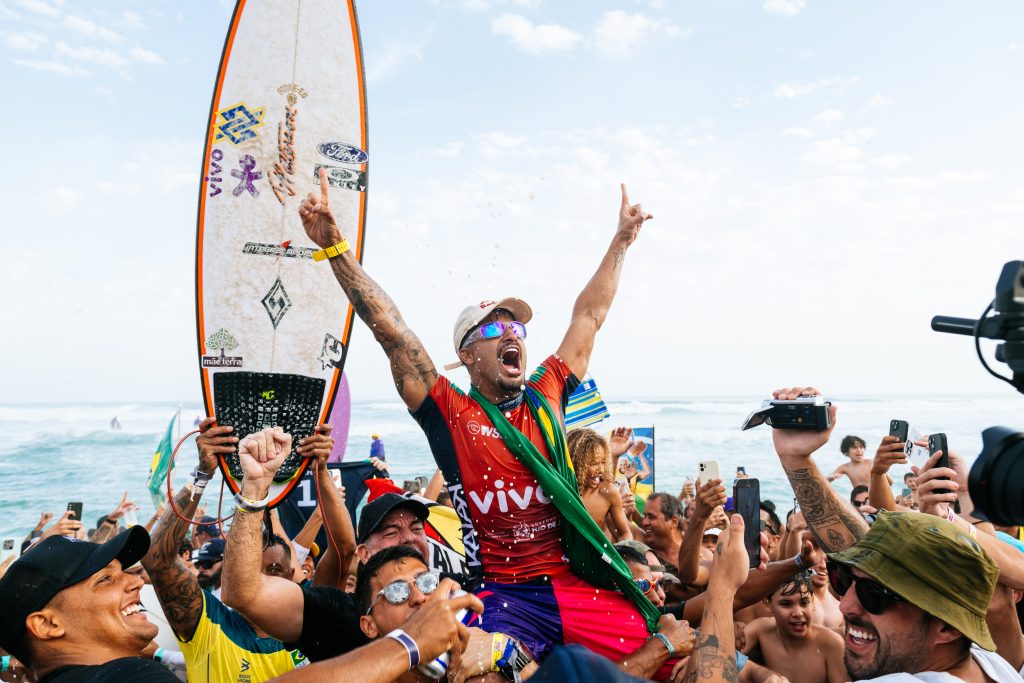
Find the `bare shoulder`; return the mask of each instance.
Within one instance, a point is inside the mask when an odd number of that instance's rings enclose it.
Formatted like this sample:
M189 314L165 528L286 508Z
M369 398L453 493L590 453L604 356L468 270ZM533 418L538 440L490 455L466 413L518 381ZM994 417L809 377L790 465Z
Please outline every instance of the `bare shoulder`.
M750 634L760 635L775 629L776 625L775 617L760 617L753 620L746 625L744 632L749 635Z
M812 636L818 647L824 650L832 650L842 652L845 646L844 637L831 628L816 625L812 627Z

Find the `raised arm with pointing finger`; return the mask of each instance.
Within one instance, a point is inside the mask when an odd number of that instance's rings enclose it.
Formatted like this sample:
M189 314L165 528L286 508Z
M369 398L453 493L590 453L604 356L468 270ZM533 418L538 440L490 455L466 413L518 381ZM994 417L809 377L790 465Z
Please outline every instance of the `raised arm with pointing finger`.
M394 302L374 280L368 276L352 251L347 248L343 253L330 259L331 268L357 314L369 327L389 358L396 389L403 400L410 409L418 408L437 378L438 373L421 342L406 324ZM320 170L320 196L310 192L298 208L305 231L313 242L325 249L343 242L343 237L331 212L326 171Z

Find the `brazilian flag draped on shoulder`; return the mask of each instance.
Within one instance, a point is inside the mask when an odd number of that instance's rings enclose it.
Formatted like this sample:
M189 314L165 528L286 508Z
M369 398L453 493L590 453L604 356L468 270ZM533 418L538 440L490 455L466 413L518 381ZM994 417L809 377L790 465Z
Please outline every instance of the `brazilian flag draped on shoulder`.
M173 446L172 435L177 415L171 419L165 435L158 445L152 459L147 487L155 504L163 503L166 497L163 491L163 485L168 472Z
M656 632L660 612L646 597L633 580L631 573L624 561L586 510L580 498L564 434L559 421L543 396L528 386L525 391L528 408L540 427L553 462L549 462L525 435L509 423L502 412L473 387L470 394L495 426L507 447L536 477L545 494L563 517L562 531L565 550L573 572L576 576L600 588L617 589L635 603L645 620L649 632Z

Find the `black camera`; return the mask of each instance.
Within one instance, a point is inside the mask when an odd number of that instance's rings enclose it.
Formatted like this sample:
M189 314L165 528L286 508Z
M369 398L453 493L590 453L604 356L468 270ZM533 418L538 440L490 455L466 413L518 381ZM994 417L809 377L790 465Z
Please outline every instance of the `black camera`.
M996 285L995 297L978 320L937 316L932 319L931 326L935 331L973 336L977 355L985 370L1024 394L1024 260L1005 263ZM1020 493L1024 488L1024 434L1005 427L990 427L982 432L983 447L969 473L968 488L975 506L974 515L1002 526L1024 525L1024 498ZM979 341L982 337L1001 341L995 352L996 360L1008 364L1013 378L1004 377L991 369L981 353ZM989 312L994 309L996 314L988 318Z
M826 401L820 396L807 396L792 400L764 400L761 408L750 413L741 425L741 429L746 430L764 423L778 429L794 429L822 431L831 428L831 420L829 412L830 402Z
M1002 526L1012 526L1024 524L1024 497L1021 493L1024 482L1024 434L1005 427L997 426L988 428L982 432L983 447L969 474L968 487L975 506L974 515Z

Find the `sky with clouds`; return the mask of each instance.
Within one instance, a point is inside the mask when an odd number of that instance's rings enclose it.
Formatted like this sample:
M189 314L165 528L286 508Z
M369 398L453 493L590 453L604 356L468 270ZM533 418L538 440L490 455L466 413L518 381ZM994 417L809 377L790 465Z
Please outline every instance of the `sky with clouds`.
M976 317L988 302L1003 262L1024 256L1024 180L1022 176L1024 5L1006 0L988 3L787 0L614 1L494 0L389 0L358 5L368 86L371 169L365 267L393 296L439 366L452 359L451 325L462 306L483 299L517 294L533 304L529 359L537 363L561 341L575 296L591 275L615 230L620 180L654 217L630 251L615 305L598 340L590 370L611 398L763 393L789 383L813 383L834 394L1002 392L977 364L969 339L933 334L927 324L934 313ZM199 396L193 291L196 209L206 117L232 4L224 1L0 0L0 80L4 85L7 162L0 171L6 206L0 223L8 256L0 272L5 401L195 400ZM348 372L356 400L393 397L387 362L363 326L353 334Z

